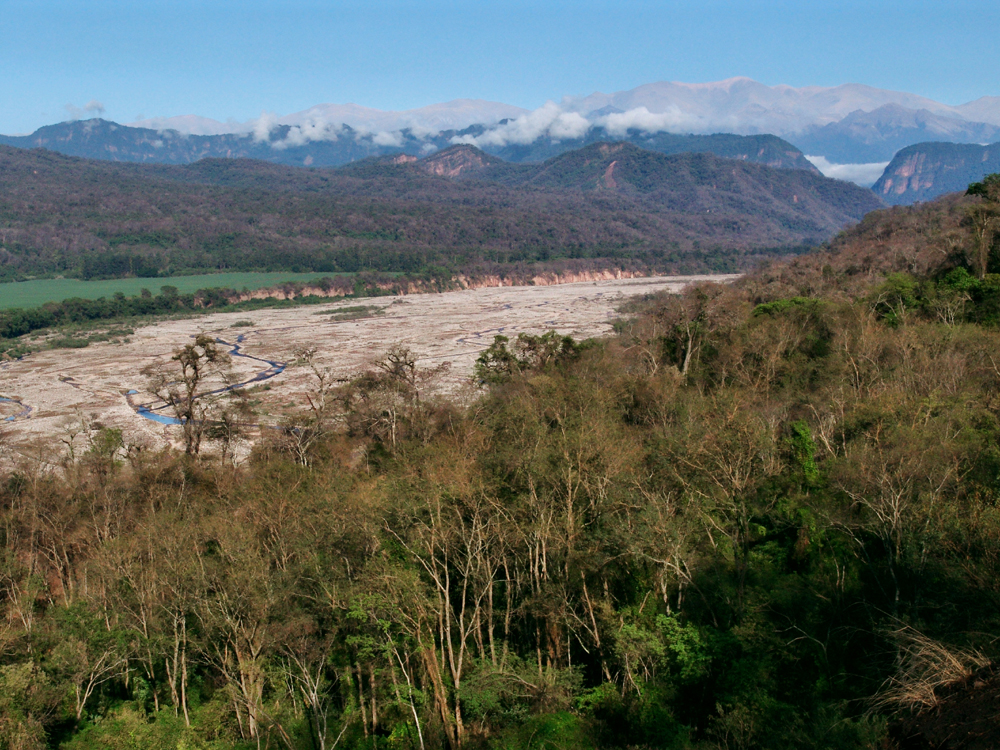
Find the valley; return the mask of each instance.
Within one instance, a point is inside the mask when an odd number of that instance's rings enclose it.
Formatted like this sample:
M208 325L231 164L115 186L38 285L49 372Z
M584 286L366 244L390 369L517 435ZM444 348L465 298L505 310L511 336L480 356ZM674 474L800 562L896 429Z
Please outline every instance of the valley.
M242 356L231 357L233 379L252 387L256 424L272 425L308 407L307 396L314 384L310 368L289 366L303 349L316 348L315 366L343 379L360 374L396 344L412 350L420 368L440 368L440 372L428 385L428 393L467 402L478 392L470 380L475 360L499 333L513 339L521 332L538 335L553 330L578 340L610 333L617 308L627 296L678 290L695 281L731 281L730 275L620 279L546 286L504 287L364 299L364 317L355 318L358 300L345 300L317 306L213 314L158 322L138 329L124 341L91 344L85 348L41 351L0 365L0 419L5 418L2 443L5 463L31 462L57 466L76 433L82 450L81 419L122 430L126 444L154 451L180 442L180 429L168 419L147 417L169 415L148 388L147 368L169 367L171 354L198 334L208 333L227 351L238 342ZM198 392L222 389L226 384L216 376ZM151 404L154 414L140 415L138 407Z
M827 240L883 203L871 191L803 169L781 169L707 153L661 154L626 143L595 143L532 165L506 163L462 144L421 159L386 157L368 159L336 169L304 169L245 159L208 159L182 166L119 164L0 146L0 280L60 275L88 280L129 277L160 278L218 272L317 272L336 274L371 272L448 276L485 264L531 264L562 260L593 261L620 268L632 262L648 273L740 272L764 256L784 255Z

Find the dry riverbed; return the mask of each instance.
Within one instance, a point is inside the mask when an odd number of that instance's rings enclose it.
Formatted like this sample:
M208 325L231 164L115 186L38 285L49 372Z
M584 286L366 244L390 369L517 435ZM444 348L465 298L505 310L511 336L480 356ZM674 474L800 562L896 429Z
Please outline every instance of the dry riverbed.
M188 319L163 321L140 328L124 343L93 343L85 348L42 351L0 366L0 449L5 450L4 463L28 461L57 466L81 420L121 429L128 443L154 450L179 441L180 427L145 419L134 406L156 401L147 391L146 368L169 367L173 352L201 332L240 347L241 356L232 358L232 368L240 381L249 381L278 364L294 361L296 352L314 346L317 364L344 378L363 371L396 343L414 351L420 367L448 366L430 387L436 392L462 398L472 392L470 378L475 360L499 333L514 339L520 332L539 334L552 330L581 339L608 334L617 309L626 297L662 290L678 291L694 281L731 279L723 276L637 278L547 286L493 288L359 300L343 300L320 306L205 315ZM304 367L287 367L274 376L250 383L263 422L305 406L311 375ZM364 317L351 319L354 314L337 311L365 305Z

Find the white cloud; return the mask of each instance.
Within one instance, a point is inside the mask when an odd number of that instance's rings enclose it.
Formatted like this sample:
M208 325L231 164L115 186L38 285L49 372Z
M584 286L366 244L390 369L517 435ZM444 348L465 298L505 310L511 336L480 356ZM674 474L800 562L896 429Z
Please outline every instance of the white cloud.
M391 147L401 147L403 142L402 134L398 131L384 131L373 134L372 141L375 145Z
M560 114L552 123L549 127L548 132L551 137L558 140L565 139L574 139L582 137L591 127L591 123L578 113L572 112Z
M99 101L95 99L90 99L82 108L70 103L66 104L65 108L73 120L78 120L87 117L103 115L106 111L104 105Z
M883 173L889 162L850 164L838 164L829 162L824 156L804 156L825 176L837 179L853 182L863 187L871 187Z
M311 142L324 141L337 141L340 124L335 125L320 119L311 119L299 125L292 126L283 140L272 144L274 148L283 149L283 148L301 146Z
M277 114L263 111L257 120L252 121L253 127L252 131L254 140L261 143L269 141L271 133L278 125L278 119Z
M399 130L409 130L411 136L419 140L423 140L430 136L436 135L441 131L428 126L408 119Z
M577 138L583 136L592 125L583 116L575 112L565 112L554 102L550 101L541 107L523 116L507 122L478 136L458 136L452 139L452 143L468 143L479 146L527 145L546 134L556 140Z
M541 107L527 114L491 129L477 136L457 136L452 139L452 143L466 143L479 146L527 145L542 137L548 137L555 141L579 138L583 136L593 127L602 127L613 137L625 136L630 130L652 133L665 131L686 133L695 132L711 132L717 130L734 130L737 125L735 117L712 122L695 115L687 114L675 107L664 113L652 113L644 106L627 111L600 116L589 120L578 112L565 110L554 102L550 101Z
M291 126L283 139L271 143L272 147L279 150L294 147L302 146L312 142L324 142L335 141L344 136L345 123L329 121L322 118L312 118L300 124ZM398 148L403 145L405 138L402 130L392 130L374 131L364 127L357 127L353 129L354 139L359 142L368 139L375 145L394 148ZM270 134L279 124L276 116L264 112L254 125L254 136L259 141L269 140ZM423 139L438 132L421 126L407 126L413 136L419 139Z
M682 112L678 107L673 107L668 111L660 113L653 113L643 106L625 112L613 113L596 118L594 124L604 127L610 134L618 136L626 135L630 129L649 133L660 132L703 132L722 128L735 129L737 123L734 117L731 122L710 122L698 116Z

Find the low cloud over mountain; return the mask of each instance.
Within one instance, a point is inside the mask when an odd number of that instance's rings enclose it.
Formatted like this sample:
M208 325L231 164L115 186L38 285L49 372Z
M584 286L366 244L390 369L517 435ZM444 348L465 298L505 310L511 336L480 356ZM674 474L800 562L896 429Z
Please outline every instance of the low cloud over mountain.
M852 175L849 179L869 184L874 165L889 162L896 151L914 143L932 141L975 143L995 141L1000 135L1000 96L986 97L954 107L918 95L853 84L830 87L767 86L747 78L734 78L725 81L695 84L662 81L624 91L551 101L532 111L497 102L461 99L405 111L384 111L353 104L322 104L285 116L265 112L254 121L225 123L192 115L141 120L130 125L194 135L253 134L256 140L280 151L344 137L345 128L377 145L401 147L411 138L427 141L425 153L435 149L441 134L450 131L449 142L470 144L487 149L522 147L543 139L555 142L584 139L591 130L599 129L603 137L624 137L629 134L680 133L776 134L816 157L827 174Z
M538 161L597 140L627 139L646 148L674 153L678 134L705 136L720 132L752 137L770 133L783 139L784 147L740 156L769 164L821 170L825 175L871 186L898 150L923 142L985 143L1000 140L1000 96L986 97L954 107L916 95L853 84L831 87L768 86L743 77L719 82L698 84L660 82L608 94L598 92L584 97L566 97L531 110L492 101L461 99L405 111L384 111L353 104L321 104L286 116L266 111L246 122L223 122L194 115L139 120L129 124L152 134L142 138L154 151L131 150L133 160L160 161L170 152L172 162L181 163L196 155L243 155L305 165L337 164L394 150L422 156L455 144L470 144L512 161ZM102 115L103 105L93 100L82 107L66 105L73 120ZM177 147L183 137L224 139ZM38 146L51 137L35 136Z
M131 126L159 130L175 130L182 134L201 135L239 134L252 133L259 142L269 141L270 133L283 126L288 128L281 139L272 141L278 149L312 142L337 140L345 126L356 132L377 137L384 143L399 141L399 133L405 130L418 137L424 137L447 130L460 130L473 125L492 126L503 120L517 118L530 113L526 110L512 105L482 100L459 99L410 110L398 111L384 111L353 104L322 104L286 116L264 111L258 118L245 122L226 122L190 115L142 119L127 124Z
M82 119L92 117L98 117L104 114L105 110L103 103L94 99L90 99L82 108L70 103L66 104L65 108L72 120Z

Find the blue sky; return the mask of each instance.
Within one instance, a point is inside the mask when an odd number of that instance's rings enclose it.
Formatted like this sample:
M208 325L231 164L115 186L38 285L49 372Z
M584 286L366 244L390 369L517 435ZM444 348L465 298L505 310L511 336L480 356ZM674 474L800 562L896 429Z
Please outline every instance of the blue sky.
M382 109L405 109L457 98L482 98L535 108L549 99L626 89L658 80L702 82L744 75L770 85L834 85L851 82L917 93L952 105L1000 92L1000 66L996 65L1000 2L975 0L887 2L784 2L596 0L522 2L518 0L357 2L178 0L0 0L0 133L30 132L39 126L70 118L66 106L101 101L107 118L122 122L144 117L197 114L222 120L255 118L263 110L286 114L323 102L352 102Z

